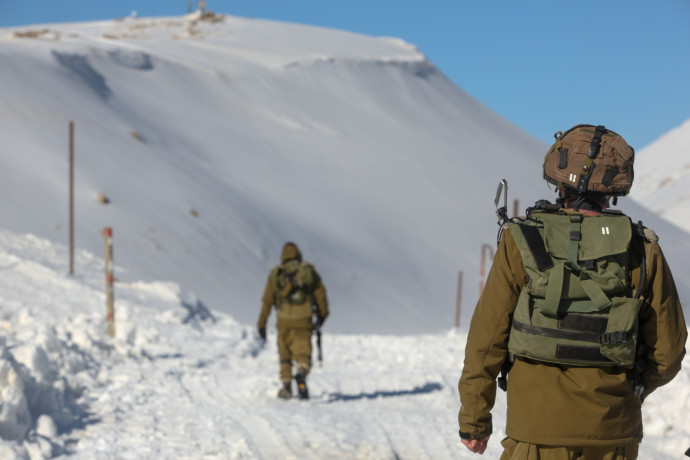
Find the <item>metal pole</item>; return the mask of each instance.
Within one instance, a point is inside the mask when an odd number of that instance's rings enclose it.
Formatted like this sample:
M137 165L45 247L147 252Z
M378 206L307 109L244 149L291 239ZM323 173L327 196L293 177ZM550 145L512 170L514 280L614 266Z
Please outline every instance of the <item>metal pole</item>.
M519 215L519 201L518 199L514 199L514 210L513 215L514 217Z
M455 329L458 330L460 325L461 307L462 293L463 271L459 271L457 285L456 306L455 325Z
M69 127L69 274L74 275L74 122L70 120Z
M107 326L107 332L110 337L114 337L115 333L114 314L114 292L113 285L114 281L113 266L112 227L105 227L102 232L105 242L105 254L106 290L107 312L106 318Z

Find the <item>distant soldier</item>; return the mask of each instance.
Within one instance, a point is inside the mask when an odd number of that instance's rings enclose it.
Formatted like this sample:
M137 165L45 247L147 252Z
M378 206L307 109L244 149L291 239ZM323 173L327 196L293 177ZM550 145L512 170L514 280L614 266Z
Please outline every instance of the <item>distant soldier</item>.
M492 431L491 411L495 401L497 382L507 393L507 418L502 460L525 460L529 459L636 460L642 435L641 405L644 397L673 379L680 369L688 333L674 280L655 233L618 211L608 209L610 198L627 195L633 183L634 151L621 136L603 126L578 125L563 133L559 132L543 163L544 178L558 188L559 196L554 205L543 199L527 210L526 218L505 218L500 241L488 278L475 310L468 335L462 374L459 383L460 400L459 423L461 442L472 452L483 454Z
M312 265L302 260L302 256L296 244L289 242L283 246L280 265L273 268L269 275L262 300L262 307L258 322L258 332L262 339L266 341L266 324L272 306L276 306L277 314L278 347L280 362L280 378L283 385L278 394L279 398L288 399L292 397L292 362L295 362L297 372L295 378L300 399L308 399L309 395L306 383L306 378L310 370L312 349L311 340L312 330L320 330L329 313L325 287L320 277ZM313 316L317 317L313 323Z

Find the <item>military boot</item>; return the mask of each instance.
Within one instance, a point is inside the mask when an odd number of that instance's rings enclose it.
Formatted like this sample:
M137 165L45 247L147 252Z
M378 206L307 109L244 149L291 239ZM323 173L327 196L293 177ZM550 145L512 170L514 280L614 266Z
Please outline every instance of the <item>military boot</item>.
M306 383L306 371L301 370L296 374L295 378L298 388L298 393L299 399L304 400L309 399L309 395L308 390Z
M278 395L279 398L284 399L290 399L292 396L291 385L291 381L284 381L283 383L283 387L279 390Z

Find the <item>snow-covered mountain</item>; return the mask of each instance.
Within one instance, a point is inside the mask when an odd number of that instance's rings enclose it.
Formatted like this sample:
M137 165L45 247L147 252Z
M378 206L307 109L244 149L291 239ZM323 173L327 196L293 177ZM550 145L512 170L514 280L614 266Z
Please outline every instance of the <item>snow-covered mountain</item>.
M631 191L631 197L657 214L685 230L690 232L690 118L681 125L671 130L651 144L640 151L636 158L635 170L636 177L634 185Z
M476 458L459 444L455 416L459 407L456 387L464 355L465 334L451 331L458 270L464 270L464 309L469 316L477 295L481 244L495 242L493 203L498 179L509 179L511 200L519 196L521 208L548 194L539 169L546 147L496 115L451 83L413 46L397 39L367 37L319 28L221 16L188 16L0 29L0 189L4 219L0 231L0 458L10 460L69 459L290 458ZM276 400L278 362L272 330L267 346L257 340L253 327L265 278L286 240L295 240L325 278L334 314L324 332L324 367L312 370L310 402ZM679 378L644 401L645 436L639 458L676 459L690 440L690 363L687 358ZM680 274L690 268L688 234L627 199L622 208L659 232L672 267ZM76 123L76 241L75 276L67 275L67 124ZM116 337L106 336L102 227L114 227L116 274ZM505 397L500 393L494 413L495 429L485 457L498 458L505 420ZM676 277L682 297L688 299L689 280ZM372 332L435 334L399 336L362 334ZM98 194L108 196L109 205L99 203Z
M481 246L495 243L494 197L499 179L508 179L511 199L519 198L521 208L551 194L541 176L541 162L547 147L491 111L452 83L412 45L394 38L375 38L321 28L218 15L201 20L198 16L150 19L138 18L92 23L37 26L0 30L0 131L2 146L0 180L5 228L64 243L68 242L68 121L76 125L76 246L97 254L103 251L102 227L114 228L115 260L120 281L171 280L194 292L209 309L230 313L243 324L255 324L268 270L277 263L283 242L294 240L324 278L333 309L328 328L344 332L413 333L442 331L453 325L458 274L462 270L464 324L478 295ZM690 269L688 235L625 199L626 209L660 234L674 270ZM680 292L688 299L690 280L678 279ZM105 206L96 198L101 193L111 201Z

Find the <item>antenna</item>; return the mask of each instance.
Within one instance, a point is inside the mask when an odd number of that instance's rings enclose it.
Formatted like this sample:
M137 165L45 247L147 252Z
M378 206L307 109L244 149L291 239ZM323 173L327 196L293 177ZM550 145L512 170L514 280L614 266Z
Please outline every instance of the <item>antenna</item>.
M507 213L507 199L508 185L506 180L502 179L499 183L496 195L494 202L496 207L496 213L499 220L498 221L499 229L497 237L497 246L499 244L503 228L506 222L510 220ZM503 193L503 206L499 207L499 202L502 191Z
M507 199L508 185L506 180L502 179L499 184L494 202L496 207L496 212L499 219L499 225L503 225L508 219L507 210ZM503 192L503 206L499 208L499 202L502 190Z

